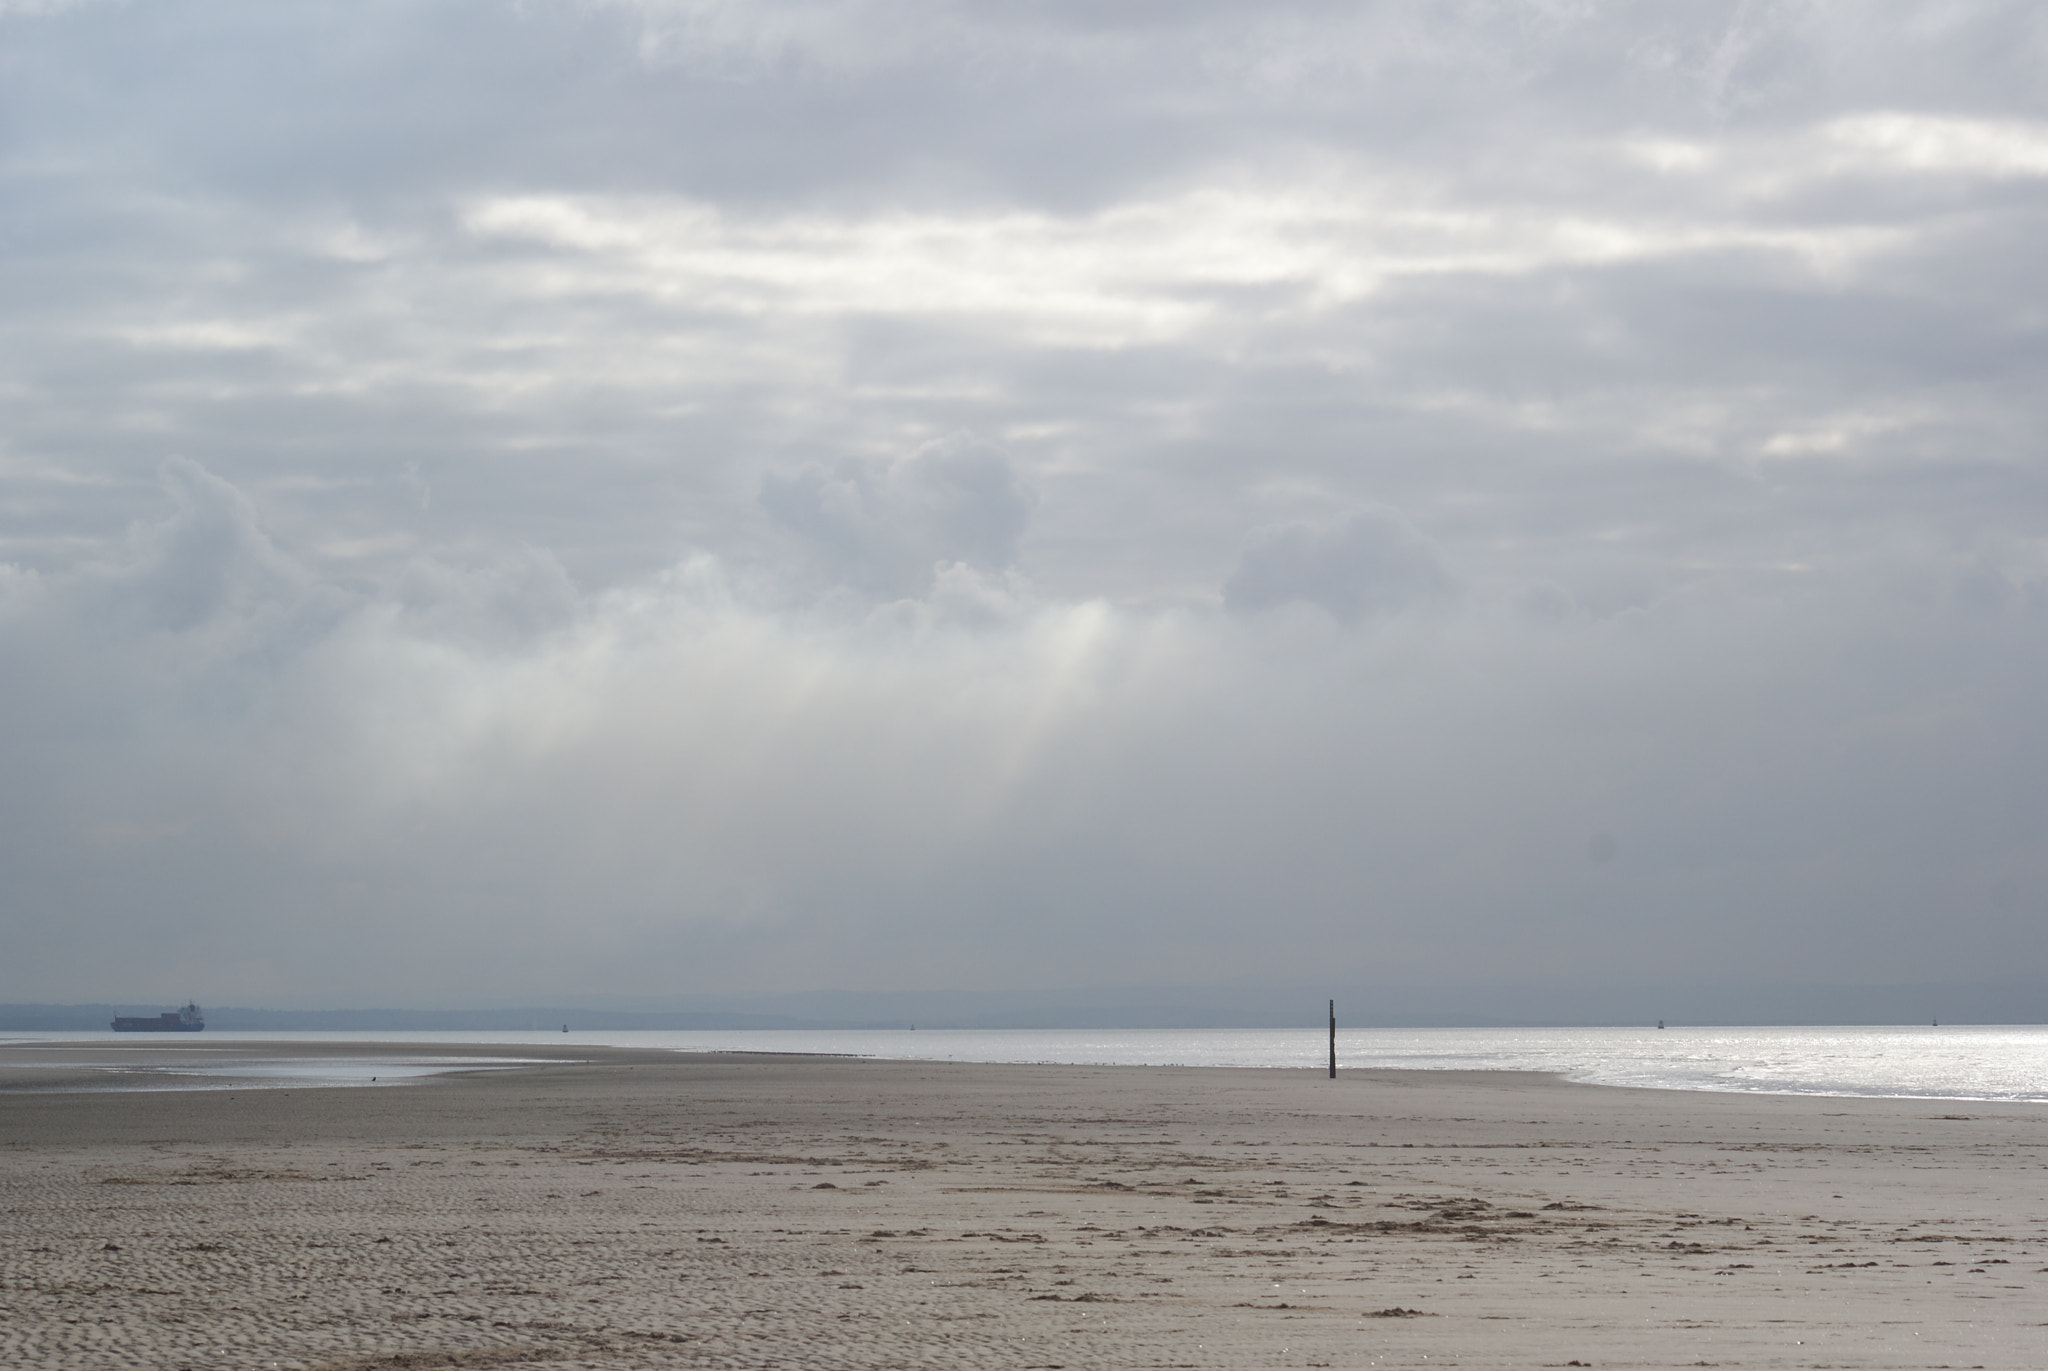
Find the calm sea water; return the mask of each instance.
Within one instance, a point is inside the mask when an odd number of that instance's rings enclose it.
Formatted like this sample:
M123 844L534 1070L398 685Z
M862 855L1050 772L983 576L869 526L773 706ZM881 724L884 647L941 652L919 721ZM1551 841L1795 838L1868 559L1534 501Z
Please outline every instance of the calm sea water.
M1586 1083L1667 1089L2048 1102L2048 1026L1339 1030L1339 1068L1375 1068L1544 1071ZM501 1046L590 1044L705 1052L813 1053L933 1061L1320 1068L1326 1061L1327 1036L1317 1030L755 1030L678 1032L574 1031L569 1032L208 1033L179 1043L206 1046L217 1061L187 1069L162 1084L196 1089L232 1086L384 1083L466 1065L377 1056L377 1043L435 1043ZM253 1041L359 1042L366 1051L346 1063L236 1060L233 1044ZM15 1034L0 1041L134 1043L131 1034Z

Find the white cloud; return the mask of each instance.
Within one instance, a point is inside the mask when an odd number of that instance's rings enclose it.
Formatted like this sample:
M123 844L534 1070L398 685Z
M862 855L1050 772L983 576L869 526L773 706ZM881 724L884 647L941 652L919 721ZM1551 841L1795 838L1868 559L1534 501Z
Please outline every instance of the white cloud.
M500 278L508 292L544 301L632 301L691 315L707 312L767 322L818 316L939 316L1043 346L1114 349L1310 318L1371 296L1393 282L1444 275L1522 275L1568 268L1756 249L1838 269L1906 241L1890 226L1703 220L1694 206L1655 206L1630 215L1600 216L1577 206L1530 203L1462 204L1420 176L1330 160L1277 178L1223 174L1224 183L1157 194L1081 216L975 210L847 216L808 211L784 217L737 219L703 203L526 197L477 203L464 216L470 231L486 239L543 245L564 255L520 264ZM1274 290L1239 306L1231 292Z
M1852 116L1832 121L1825 133L1850 158L1865 165L1899 168L1917 172L1986 176L2004 178L2048 176L2048 124L2029 121L1972 119L1901 112L1883 112Z

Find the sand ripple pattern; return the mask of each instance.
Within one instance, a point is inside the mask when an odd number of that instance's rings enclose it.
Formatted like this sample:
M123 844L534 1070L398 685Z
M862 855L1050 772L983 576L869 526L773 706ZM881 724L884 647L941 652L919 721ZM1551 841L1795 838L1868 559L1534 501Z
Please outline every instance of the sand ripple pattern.
M2048 1110L1984 1106L1963 1117L1911 1102L1726 1098L1605 1090L1517 1078L1358 1076L1331 1083L1308 1073L916 1065L791 1059L609 1059L372 1092L307 1090L226 1097L0 1097L0 1366L43 1371L198 1368L1000 1368L1376 1366L2036 1366L2048 1363L2048 1227L2043 1223Z

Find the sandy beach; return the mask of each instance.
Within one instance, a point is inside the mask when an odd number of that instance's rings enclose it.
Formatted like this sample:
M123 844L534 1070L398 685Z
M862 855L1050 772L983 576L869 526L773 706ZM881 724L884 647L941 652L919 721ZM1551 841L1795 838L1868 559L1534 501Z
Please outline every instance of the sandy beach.
M1509 1075L1001 1066L519 1048L551 1063L368 1088L124 1092L49 1088L110 1080L107 1061L163 1062L193 1043L81 1047L76 1072L49 1066L51 1048L0 1048L0 1367L21 1368L882 1367L2039 1367L2048 1364L2048 1106L1636 1092Z

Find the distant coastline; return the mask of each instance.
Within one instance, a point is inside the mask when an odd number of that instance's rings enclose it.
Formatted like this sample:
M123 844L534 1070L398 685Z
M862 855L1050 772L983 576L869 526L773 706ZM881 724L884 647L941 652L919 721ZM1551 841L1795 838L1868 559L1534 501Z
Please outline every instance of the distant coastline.
M1034 991L824 992L743 998L575 996L497 1007L235 1007L215 991L206 1015L210 1029L228 1032L469 1031L514 1032L562 1026L609 1031L659 1031L929 1029L1240 1029L1315 1027L1334 994L1340 1026L1385 1028L1607 1027L1656 1024L1724 1026L1978 1024L2048 1023L2048 983L1994 982L1867 986L1811 985L1399 987L1370 986L1218 987L1115 987ZM161 1003L0 1003L0 1032L102 1031L114 1016L157 1015L167 1004Z

